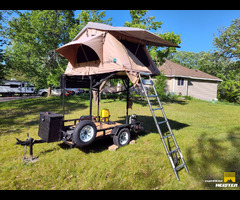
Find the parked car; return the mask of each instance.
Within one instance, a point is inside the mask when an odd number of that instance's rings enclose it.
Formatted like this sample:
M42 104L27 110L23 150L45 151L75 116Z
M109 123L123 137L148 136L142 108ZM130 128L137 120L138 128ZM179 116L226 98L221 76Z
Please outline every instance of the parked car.
M79 88L66 88L66 89L70 94L71 95L75 95L73 94L79 95L86 92L84 91L86 90L83 90Z
M51 92L52 95L55 96L61 96L61 91L62 93L61 89L52 89ZM47 90L49 89L41 89L38 91L38 95L41 96L47 96ZM65 90L65 95L68 94L67 90L66 92Z
M85 90L82 90L78 88L66 88L65 91L65 96L73 95L77 94L78 95L85 92L83 91ZM51 90L51 94L54 96L61 96L62 90L60 88L56 88ZM47 96L47 89L41 89L38 91L38 95L41 96Z

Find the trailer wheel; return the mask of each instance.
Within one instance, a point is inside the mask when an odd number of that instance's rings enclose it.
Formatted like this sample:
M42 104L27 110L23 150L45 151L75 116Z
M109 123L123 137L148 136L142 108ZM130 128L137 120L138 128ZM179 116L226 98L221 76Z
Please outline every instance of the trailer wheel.
M73 133L73 142L77 145L75 146L81 147L86 146L92 143L94 140L96 136L97 130L95 125L92 121L86 120L82 121L80 121L76 126Z
M130 141L130 132L128 128L124 128L120 130L119 133L118 132L115 136L114 134L113 140L114 144L118 146L119 147L127 145Z

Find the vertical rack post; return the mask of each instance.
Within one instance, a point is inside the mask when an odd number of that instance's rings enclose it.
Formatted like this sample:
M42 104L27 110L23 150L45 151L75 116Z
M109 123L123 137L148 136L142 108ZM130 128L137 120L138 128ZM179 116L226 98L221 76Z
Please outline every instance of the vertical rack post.
M126 112L126 124L129 124L128 118L128 114L129 100L129 80L127 77L126 82L127 89L126 87L127 91L127 99Z
M97 89L97 99L98 97L97 102L97 121L100 121L99 110L100 94L100 88L99 90L100 84Z
M89 113L90 117L90 120L92 120L92 96L93 98L92 89L92 76L89 76L90 82L90 92L89 90L90 94L90 115Z
M65 111L65 95L66 81L66 75L64 74L61 75L61 80L62 94L62 106L63 112L62 110L63 115L63 119L64 121Z

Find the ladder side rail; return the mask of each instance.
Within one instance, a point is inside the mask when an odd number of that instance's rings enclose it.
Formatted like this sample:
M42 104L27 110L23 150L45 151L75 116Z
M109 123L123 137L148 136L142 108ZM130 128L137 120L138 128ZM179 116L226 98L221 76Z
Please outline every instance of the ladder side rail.
M180 150L180 147L179 147L174 135L171 128L168 120L165 113L164 109L161 109L163 115L166 121L166 123L172 137L176 147L177 148L181 159L186 171L187 171L188 174L189 172L187 166ZM152 84L155 94L157 95L157 99L159 104L161 108L163 108L157 92L153 81L151 77L152 76L149 76L153 83L153 86ZM171 165L174 166L174 170L175 169L175 165Z
M166 123L171 135L172 135L172 137L176 146L176 148L180 148L179 147L176 140L171 128L168 120L165 113L164 109L161 110L165 120L168 121ZM153 83L153 88L156 95L157 95L157 99L160 106L162 107L162 105L157 92L154 84ZM149 78L153 81L151 78L151 77Z
M149 107L150 107L151 113L152 113L155 124L160 134L160 135L162 139L162 134L160 129L158 125L158 122L157 122L155 114L152 109L151 103L148 97L147 92L144 85L142 83L142 79L140 75L140 77L141 85L143 89L145 95L147 99Z
M176 140L169 123L163 108L157 92L153 81L149 73L140 73L139 76L142 88L143 88L145 96L146 96L151 112L156 126L163 144L168 157L174 172L177 179L179 180L179 176L178 175L177 170L183 166L184 166L187 173L189 173L188 170L187 166L182 155L179 147ZM159 104L161 110L168 128L172 137L176 147L176 152L177 150L179 154L182 161L182 165L178 165L180 166L176 167L171 156L171 152L169 152L165 141L164 139L168 137L165 136L164 138L163 136L158 122L155 115L154 110L156 109L153 109L149 98L148 97L147 92L142 79L141 74L143 75L147 75L152 82L152 84L151 84L153 88Z
M140 75L140 79L142 87L144 91L144 93L147 99L151 112L152 113L155 124L160 135L160 137L164 146L166 152L171 164L173 169L175 169L175 166L170 155L169 156L169 152L166 144L162 134L161 130L159 126L154 112L151 108L151 103L147 95L146 89L145 88L143 84L142 83L142 79Z

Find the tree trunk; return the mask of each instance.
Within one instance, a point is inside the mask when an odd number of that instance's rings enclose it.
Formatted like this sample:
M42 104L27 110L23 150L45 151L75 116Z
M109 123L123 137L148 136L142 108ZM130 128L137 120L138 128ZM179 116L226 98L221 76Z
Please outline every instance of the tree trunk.
M51 93L51 87L48 87L47 92L47 98L50 97Z

